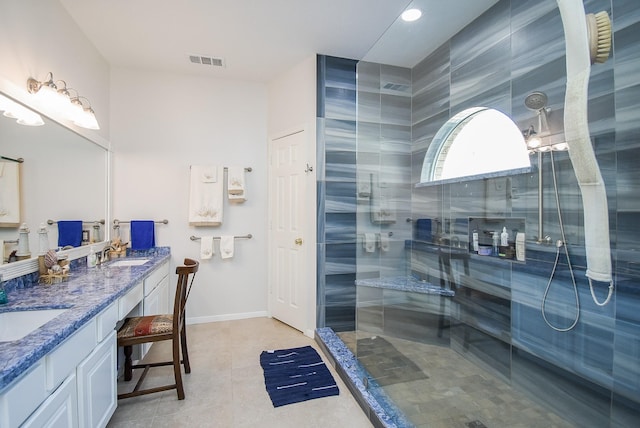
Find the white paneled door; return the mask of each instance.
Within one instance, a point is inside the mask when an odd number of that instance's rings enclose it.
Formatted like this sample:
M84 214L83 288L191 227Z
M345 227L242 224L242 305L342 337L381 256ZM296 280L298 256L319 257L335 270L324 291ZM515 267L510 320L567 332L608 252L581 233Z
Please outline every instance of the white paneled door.
M272 316L301 331L305 331L305 321L307 316L309 287L305 283L308 247L311 242L307 243L304 236L305 224L306 183L305 162L307 131L302 130L271 140L270 202L271 236L269 247L270 259L270 310Z

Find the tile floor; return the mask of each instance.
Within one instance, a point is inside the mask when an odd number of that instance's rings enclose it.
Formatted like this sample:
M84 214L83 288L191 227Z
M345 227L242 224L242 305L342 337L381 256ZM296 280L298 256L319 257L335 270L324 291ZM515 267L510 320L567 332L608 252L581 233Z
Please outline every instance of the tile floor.
M313 400L274 408L265 389L262 370L259 364L259 355L263 350L288 348L311 345L323 355L314 341L277 320L266 318L245 319L188 326L189 353L192 373L184 376L186 400L179 401L174 390L119 401L117 409L107 428L152 427L263 427L293 428L334 427L366 428L372 426L367 418L331 365L327 363L340 389L340 395ZM152 368L144 384L150 386L172 380L173 376L171 367ZM170 347L155 343L145 360L158 361L170 355ZM119 389L133 387L119 381Z
M545 409L500 379L472 363L450 348L426 344L385 336L386 341L392 344L395 349L385 351L382 346L372 355L368 355L368 345L364 348L365 356L360 361L370 374L376 373L385 392L416 427L443 428L496 428L500 427L521 428L570 428L575 427L557 415ZM337 334L351 350L356 353L356 342L370 340L371 335L361 332L343 332ZM418 366L421 376L417 376L413 366ZM405 361L409 361L412 366L406 367Z

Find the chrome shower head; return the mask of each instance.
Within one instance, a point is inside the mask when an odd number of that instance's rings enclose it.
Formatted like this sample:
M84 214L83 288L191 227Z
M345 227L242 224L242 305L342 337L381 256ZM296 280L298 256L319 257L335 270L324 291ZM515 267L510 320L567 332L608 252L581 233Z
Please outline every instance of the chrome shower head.
M526 107L530 109L535 111L539 111L545 108L547 104L548 98L544 92L536 91L529 94L525 99L524 103Z

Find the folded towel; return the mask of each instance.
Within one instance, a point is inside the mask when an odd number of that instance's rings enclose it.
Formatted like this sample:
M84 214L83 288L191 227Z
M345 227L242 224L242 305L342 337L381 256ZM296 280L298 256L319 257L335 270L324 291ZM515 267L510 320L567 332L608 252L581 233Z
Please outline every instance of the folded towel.
M19 164L11 162L0 162L0 224L13 225L17 226L20 222L20 181Z
M380 235L380 245L381 251L388 252L390 247L389 244L389 233L387 232L381 232Z
M203 166L199 172L200 174L200 178L201 182L206 183L216 183L218 180L218 166L212 165Z
M70 221L57 221L58 231L58 246L63 247L68 246L77 247L81 246L82 240L82 221L78 220L74 220Z
M227 189L229 195L242 195L244 192L245 183L244 172L244 168L237 166L231 166L227 168Z
M189 224L195 226L218 226L222 223L223 217L223 168L218 166L204 165L201 166L191 165L189 209Z
M155 247L155 223L151 220L132 220L130 225L131 245L131 250L146 250Z
M213 240L213 236L202 236L201 241L200 256L201 260L211 259L214 254Z
M376 236L374 233L365 233L364 236L363 246L366 252L371 253L375 252Z
M234 236L230 235L221 236L220 242L220 246L221 258L224 259L232 258L234 255Z
M241 194L243 195L233 195L229 194L228 197L229 202L234 203L242 203L246 201L247 200L246 195L246 193Z

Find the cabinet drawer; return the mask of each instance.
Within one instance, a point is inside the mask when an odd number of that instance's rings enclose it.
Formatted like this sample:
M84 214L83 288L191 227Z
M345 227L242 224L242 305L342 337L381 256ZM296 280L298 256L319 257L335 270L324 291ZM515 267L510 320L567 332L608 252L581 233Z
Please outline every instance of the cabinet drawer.
M41 360L25 375L13 383L4 393L0 395L0 428L17 427L47 398L45 365Z
M114 330L119 318L118 304L114 302L97 316L97 341L100 342L111 332Z
M49 392L55 389L76 367L93 349L97 345L96 334L96 318L93 318L79 330L57 347L45 357L47 378L46 386Z
M140 302L143 300L143 283L141 282L136 285L125 295L119 299L118 304L119 305L118 316L119 319L124 319L129 312Z
M48 397L42 405L31 416L20 428L51 428L62 427L73 428L78 427L76 376L73 372L54 393Z
M163 264L148 276L144 281L144 295L146 296L154 290L163 278L169 274L169 262L166 262Z

